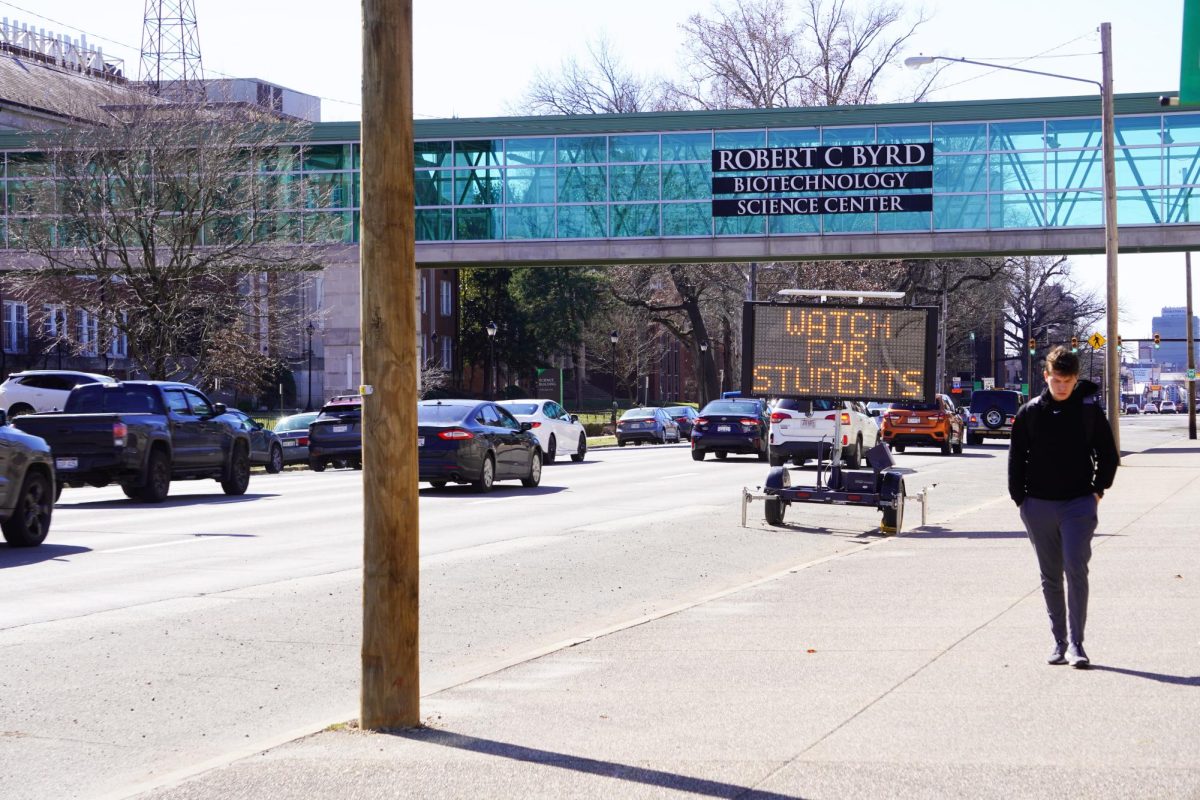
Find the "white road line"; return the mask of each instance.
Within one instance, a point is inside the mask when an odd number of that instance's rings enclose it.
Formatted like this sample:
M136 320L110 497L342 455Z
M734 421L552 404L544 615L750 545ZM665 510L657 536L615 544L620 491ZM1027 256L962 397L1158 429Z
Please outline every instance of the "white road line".
M701 474L697 472L692 472L690 473L683 473L672 475L662 476L657 480L667 480L677 478L686 477L690 477L695 476Z
M179 539L155 543L100 551L107 554L168 546L191 543L215 539L221 537L192 537L194 538Z

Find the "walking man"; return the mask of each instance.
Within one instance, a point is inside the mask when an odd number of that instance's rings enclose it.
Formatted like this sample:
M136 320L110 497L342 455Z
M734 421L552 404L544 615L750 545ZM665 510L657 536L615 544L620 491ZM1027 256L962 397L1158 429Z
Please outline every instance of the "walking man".
M1046 389L1019 409L1013 425L1008 467L1009 494L1018 507L1039 564L1043 594L1055 643L1047 663L1086 668L1091 664L1083 646L1088 602L1088 565L1091 555L1091 541L1097 525L1097 506L1105 490L1111 486L1120 460L1109 424L1099 405L1097 384L1079 378L1079 357L1060 345L1049 352L1044 369ZM1067 589L1065 601L1063 587L1064 571Z

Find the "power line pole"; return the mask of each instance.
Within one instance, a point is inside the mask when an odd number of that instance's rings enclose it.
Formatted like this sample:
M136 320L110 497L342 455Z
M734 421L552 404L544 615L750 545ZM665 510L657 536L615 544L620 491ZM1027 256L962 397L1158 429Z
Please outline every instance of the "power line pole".
M363 411L364 569L362 674L360 723L364 729L387 729L418 726L420 719L418 612L418 512L416 438L417 328L412 103L412 0L363 0L363 98L362 139L364 171L362 187L361 272Z

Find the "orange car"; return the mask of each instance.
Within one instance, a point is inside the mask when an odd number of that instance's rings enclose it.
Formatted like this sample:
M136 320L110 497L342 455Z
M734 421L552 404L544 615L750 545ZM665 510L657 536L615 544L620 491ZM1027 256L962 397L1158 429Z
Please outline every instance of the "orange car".
M895 403L882 414L881 437L895 452L903 452L907 446L922 446L939 447L943 454L962 453L965 428L962 419L955 410L953 402L948 396L938 394L933 402L912 401Z

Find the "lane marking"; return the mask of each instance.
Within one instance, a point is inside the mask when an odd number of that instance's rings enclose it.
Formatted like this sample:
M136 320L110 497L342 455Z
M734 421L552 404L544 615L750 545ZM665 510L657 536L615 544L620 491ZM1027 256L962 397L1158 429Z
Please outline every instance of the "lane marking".
M695 476L701 474L697 472L690 472L688 473L683 473L672 475L665 476L661 476L658 480L667 480L676 478L689 477Z
M185 544L204 541L222 537L201 536L201 537L174 540L149 544L119 548L100 551L107 554L133 551L138 550Z

